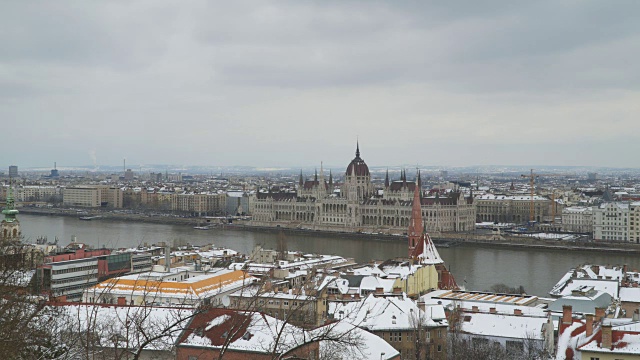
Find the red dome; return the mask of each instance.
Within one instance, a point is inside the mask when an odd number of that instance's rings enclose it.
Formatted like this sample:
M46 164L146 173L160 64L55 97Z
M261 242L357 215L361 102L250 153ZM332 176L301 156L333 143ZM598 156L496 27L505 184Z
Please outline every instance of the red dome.
M362 158L360 158L359 143L356 150L356 156L347 167L346 174L348 176L352 175L354 171L356 176L369 176L370 174L368 167Z

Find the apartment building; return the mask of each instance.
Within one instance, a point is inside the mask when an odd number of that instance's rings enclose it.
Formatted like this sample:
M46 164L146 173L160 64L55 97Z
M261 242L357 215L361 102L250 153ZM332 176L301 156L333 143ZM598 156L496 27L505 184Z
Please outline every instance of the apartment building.
M61 188L54 186L23 186L15 188L16 196L16 200L20 202L42 201L46 201L52 197L61 195Z
M629 206L629 241L631 242L640 243L640 202L632 202Z
M67 206L86 207L91 208L100 207L100 194L97 188L93 187L69 187L64 189L63 194L63 204Z
M629 203L617 202L603 203L598 207L593 209L593 224L594 234L593 236L595 240L624 241L629 241L629 222L629 212L630 208ZM637 231L637 226L634 226L634 231Z
M123 192L120 188L111 187L107 185L84 185L82 186L69 187L63 190L63 204L67 206L88 207L98 207L123 208Z
M582 233L593 233L593 211L592 207L570 207L562 209L562 231Z
M530 220L531 205L532 199L530 195L499 195L487 194L476 197L474 200L476 207L477 222L486 222L488 221L502 223L524 223ZM541 222L551 220L552 214L552 201L546 197L534 195L533 199L534 209L534 221Z

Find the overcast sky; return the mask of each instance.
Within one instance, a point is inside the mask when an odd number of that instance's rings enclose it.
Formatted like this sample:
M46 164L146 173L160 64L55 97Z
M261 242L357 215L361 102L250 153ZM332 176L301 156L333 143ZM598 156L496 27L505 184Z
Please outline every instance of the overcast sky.
M371 165L413 164L452 166L495 164L514 165L583 165L640 167L640 1L340 1L25 1L19 0L0 3L0 116L3 153L0 165L14 163L22 167L58 165L118 165L125 157L130 164L153 164L283 166L348 165L358 136L363 158Z

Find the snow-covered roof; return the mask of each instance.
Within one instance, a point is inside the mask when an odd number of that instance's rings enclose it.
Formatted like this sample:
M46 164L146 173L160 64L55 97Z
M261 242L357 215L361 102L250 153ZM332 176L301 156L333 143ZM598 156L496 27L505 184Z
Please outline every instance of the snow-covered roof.
M631 302L640 303L640 288L636 287L631 288L627 287L621 287L619 290L619 298L621 302Z
M227 349L231 350L262 353L270 353L274 352L282 354L298 347L307 342L311 341L312 337L307 331L267 315L255 312L242 312L218 308L214 308L206 312L196 315L181 339L179 346L193 346L209 348L221 348L225 342L229 341Z
M475 335L522 339L534 339L539 340L543 339L542 329L544 324L548 321L547 317L540 317L482 313L469 313L465 312L461 327L462 332Z
M98 305L88 304L80 304L78 305L60 305L51 307L62 311L57 318L64 326L72 331L85 332L92 329L96 330L96 334L103 339L99 342L106 347L115 347L114 338L118 338L117 347L132 349L140 348L145 340L144 336L136 329L144 329L144 334L150 338L158 337L143 347L148 350L168 350L172 348L181 332L187 325L193 313L193 308L177 308L142 306L111 306L103 304Z
M311 331L316 336L320 338L343 338L345 337L355 339L352 342L346 341L338 343L331 341L320 341L320 359L330 358L337 353L341 354L343 359L358 360L383 359L386 360L395 358L400 354L396 349L383 339L367 331L361 329L344 321L335 322ZM326 328L330 328L328 332Z
M447 326L447 320L441 316L444 311L441 305L434 305L428 314L419 309L416 303L404 294L401 296L391 296L377 297L371 294L360 302L338 303L330 303L329 313L333 315L335 319L347 321L352 324L371 331L386 330L391 330L414 329L420 322L425 326L432 327ZM435 313L436 317L431 318L431 313Z
M527 201L531 201L531 195L525 195L527 196L521 195L501 195L487 194L486 194L475 197L476 200L512 200L521 201L525 200ZM534 201L539 200L550 200L547 198L542 196L534 195L533 199Z

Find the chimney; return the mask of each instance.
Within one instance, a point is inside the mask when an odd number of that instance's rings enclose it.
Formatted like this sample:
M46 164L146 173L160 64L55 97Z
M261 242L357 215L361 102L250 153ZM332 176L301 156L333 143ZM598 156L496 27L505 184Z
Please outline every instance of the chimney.
M492 314L496 314L497 312L495 307L491 307L489 310L490 313Z
M472 307L472 312L476 313L480 311L479 310L478 306L474 305Z
M399 287L394 287L393 290L393 294L398 294L396 295L402 294L402 289Z
M166 272L170 272L171 264L170 246L166 246L165 249L165 266Z
M117 305L122 306L126 305L126 301L125 297L118 297L117 300Z
M420 310L425 311L426 307L426 305L424 301L419 301L417 304L417 305Z
M568 305L563 305L562 325L563 324L568 325L572 324L572 306Z
M586 337L590 337L593 333L593 327L594 319L595 315L591 314L587 314L586 317Z
M602 328L602 337L601 348L607 349L611 349L612 345L612 329L611 324L608 324L604 325L603 323Z
M376 287L375 292L375 294L382 295L380 294L384 294L384 288L380 287Z
M518 316L522 316L522 310L520 309L514 309L514 315Z
M603 308L596 308L596 314L595 312L596 317L596 321L602 321L603 318L604 320L605 314L605 309Z

